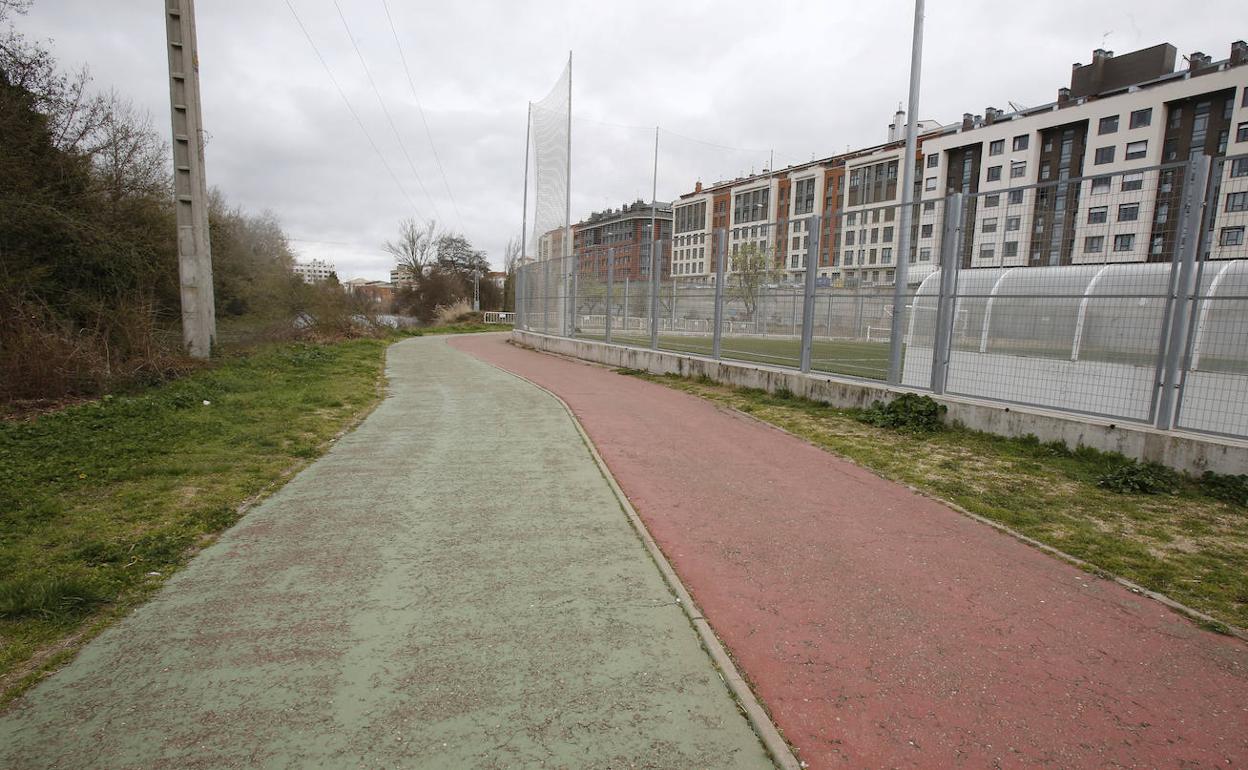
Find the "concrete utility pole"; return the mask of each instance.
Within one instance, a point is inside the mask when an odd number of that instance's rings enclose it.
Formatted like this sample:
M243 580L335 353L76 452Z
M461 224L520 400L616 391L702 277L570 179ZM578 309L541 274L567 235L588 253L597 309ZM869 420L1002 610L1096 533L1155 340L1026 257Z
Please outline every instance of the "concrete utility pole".
M206 358L210 355L216 329L209 232L207 187L204 171L204 151L196 37L193 0L166 0L166 22L170 87L178 257L184 345L192 357Z
M902 336L905 330L905 304L908 294L909 257L914 203L914 170L917 151L917 137L924 15L924 0L915 0L915 9L908 105L908 117L904 155L902 165L902 191L893 298L893 316L890 323L890 354L888 380L889 384L900 384L902 377Z

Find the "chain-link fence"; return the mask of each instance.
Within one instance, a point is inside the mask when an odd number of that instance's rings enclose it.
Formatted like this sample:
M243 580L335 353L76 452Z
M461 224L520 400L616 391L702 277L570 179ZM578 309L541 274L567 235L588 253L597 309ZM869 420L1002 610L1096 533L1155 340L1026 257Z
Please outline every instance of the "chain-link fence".
M740 224L725 216L721 227L693 233L659 230L658 241L579 245L570 257L541 260L521 267L518 329L892 383L918 389L1237 437L1248 436L1248 163L1248 157L1196 159L1108 175L1062 178L1031 185L921 200L908 210L896 205L839 209L833 205L783 224ZM909 256L902 291L896 286L903 249ZM828 280L832 270L855 280Z

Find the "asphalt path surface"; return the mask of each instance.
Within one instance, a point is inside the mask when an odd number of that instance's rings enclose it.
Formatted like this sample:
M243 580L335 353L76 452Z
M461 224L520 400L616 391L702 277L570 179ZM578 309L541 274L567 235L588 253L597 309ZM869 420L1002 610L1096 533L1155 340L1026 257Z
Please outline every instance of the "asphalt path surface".
M0 767L7 768L551 768L764 768L772 765L564 408L548 393L448 346L442 336L399 342L388 353L389 395L365 421L175 575L153 600L91 642L74 661L17 701L0 720Z

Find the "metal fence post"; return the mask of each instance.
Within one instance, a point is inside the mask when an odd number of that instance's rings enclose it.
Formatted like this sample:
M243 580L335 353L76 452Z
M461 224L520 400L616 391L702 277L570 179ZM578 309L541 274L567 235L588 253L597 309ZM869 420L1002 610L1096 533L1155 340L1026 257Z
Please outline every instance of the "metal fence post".
M818 257L820 248L821 220L817 214L808 219L807 229L810 233L809 242L805 259L805 277L800 360L800 368L802 372L810 372L812 364L812 355Z
M1177 280L1171 282L1172 292L1169 298L1168 331L1161 375L1158 385L1160 389L1154 426L1162 430L1171 429L1174 425L1177 390L1182 380L1183 354L1187 344L1191 313L1191 304L1198 288L1196 264L1203 232L1202 224L1208 200L1211 162L1210 156L1204 154L1190 162L1184 172L1183 199L1177 264L1171 269L1177 269Z
M523 265L522 265L515 269L513 281L513 310L514 316L513 323L515 328L520 329L524 329L524 282L525 270Z
M676 331L677 309L677 280L674 274L671 278L672 291L671 294L671 307L669 331L674 333Z
M963 193L954 193L945 199L944 217L940 250L940 280L937 298L937 307L932 359L930 387L933 393L940 394L945 392L951 350L953 323L956 299L957 274L960 266L957 257L962 230Z
M604 340L607 344L612 342L613 302L614 272L614 249L607 249L607 283L605 317L605 325Z
M715 276L712 355L717 360L721 358L721 352L725 267L727 231L723 229L713 230L713 246L716 259Z
M575 337L577 330L577 298L579 286L579 258L574 255L570 258L571 266L571 271L569 274L569 302L568 304L569 316L568 337Z
M553 258L548 258L544 262L542 291L543 290L542 304L543 322L543 331L546 335L550 333L550 301L551 297L550 274L550 268Z
M659 325L659 293L661 289L661 242L657 237L652 240L651 249L650 304L650 349L658 349Z

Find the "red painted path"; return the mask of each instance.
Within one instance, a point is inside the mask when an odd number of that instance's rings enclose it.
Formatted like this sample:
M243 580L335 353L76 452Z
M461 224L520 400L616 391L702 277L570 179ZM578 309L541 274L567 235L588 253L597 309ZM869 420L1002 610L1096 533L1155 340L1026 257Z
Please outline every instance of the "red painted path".
M451 345L543 385L568 402L639 513L784 733L812 768L853 767L1248 767L1248 644L1207 632L1156 603L1080 571L935 502L781 432L689 395L602 368L508 346L503 336L457 337Z

